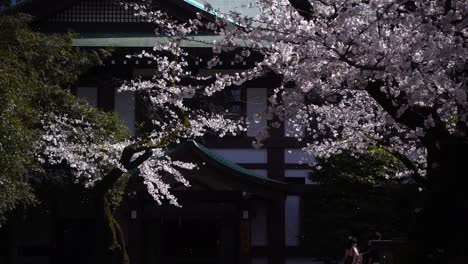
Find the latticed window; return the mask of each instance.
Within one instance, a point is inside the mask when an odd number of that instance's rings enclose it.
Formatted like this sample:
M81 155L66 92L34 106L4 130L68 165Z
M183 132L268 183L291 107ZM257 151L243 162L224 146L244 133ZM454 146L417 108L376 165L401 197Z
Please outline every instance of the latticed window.
M51 22L84 23L140 23L145 22L145 19L134 16L134 10L130 7L126 8L117 1L111 0L84 0L78 2L71 7L55 15L48 20Z
M242 116L243 114L243 105L241 93L241 89L238 87L234 87L236 88L231 88L226 90L225 92L224 101L225 104L229 114L238 115Z

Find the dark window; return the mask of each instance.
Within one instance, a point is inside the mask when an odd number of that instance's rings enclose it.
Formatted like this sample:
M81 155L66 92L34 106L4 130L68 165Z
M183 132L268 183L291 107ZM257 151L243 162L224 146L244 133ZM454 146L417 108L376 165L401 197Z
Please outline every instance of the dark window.
M243 93L242 95L243 90L239 87L235 87L235 88L226 89L224 92L224 101L225 109L226 111L228 116L237 117L235 116L240 117L244 115L244 103L242 99L243 97Z

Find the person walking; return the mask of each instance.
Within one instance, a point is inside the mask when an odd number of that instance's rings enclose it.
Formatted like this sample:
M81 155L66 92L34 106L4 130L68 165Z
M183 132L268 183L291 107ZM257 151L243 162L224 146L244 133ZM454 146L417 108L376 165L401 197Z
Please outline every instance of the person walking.
M362 257L360 253L359 255L359 251L357 245L357 239L351 236L348 240L347 246L345 250L345 253L343 263L346 264L362 264Z

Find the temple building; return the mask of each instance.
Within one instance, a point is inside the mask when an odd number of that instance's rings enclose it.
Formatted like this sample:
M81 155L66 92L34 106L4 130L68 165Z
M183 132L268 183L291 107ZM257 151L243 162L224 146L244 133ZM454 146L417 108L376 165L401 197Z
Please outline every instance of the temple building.
M301 150L302 144L292 137L291 122L285 121L282 126L271 131L271 137L261 149L254 149L251 143L254 130L266 125L267 120L251 125L243 135L220 138L206 138L201 140L184 142L173 151L174 157L204 164L200 170L192 172L187 177L191 183L192 188L174 187L174 192L181 204L181 208L168 205L159 206L143 191L136 188L124 207L121 219L132 264L180 264L184 263L203 264L306 264L322 263L309 254L307 248L302 247L303 225L303 195L314 190L316 186L309 178L310 168L307 164L313 162L313 157L306 156ZM55 0L33 1L23 0L15 8L35 15L34 27L41 32L49 33L78 32L74 45L84 49L112 48L112 56L105 61L105 65L98 68L81 80L73 92L91 105L107 111L115 111L131 131L135 131L137 125L144 117L144 110L138 96L129 92L117 92L120 81L138 77L148 77L154 72L151 61L124 56L151 49L155 42L168 41L167 37L154 35L154 26L137 17L113 0ZM47 264L52 263L90 263L94 248L81 243L93 235L93 214L79 202L71 201L57 203L57 212L50 222L50 216L36 217L35 223L25 226L23 230L28 239L20 239L18 252L17 263ZM276 76L266 76L241 86L229 89L224 93L223 104L230 112L249 117L266 108L268 94L281 82ZM240 71L252 65L254 60L237 64L231 56L221 56L221 64L209 70L206 63L212 54L212 47L208 44L218 36L205 34L193 36L195 40L182 43L189 52L202 60L191 61L191 71L209 75L217 72ZM203 0L154 0L154 6L181 20L192 18L198 12L214 16L210 11L205 9ZM208 0L213 7L226 11L236 10L253 16L256 11L245 7L251 0Z

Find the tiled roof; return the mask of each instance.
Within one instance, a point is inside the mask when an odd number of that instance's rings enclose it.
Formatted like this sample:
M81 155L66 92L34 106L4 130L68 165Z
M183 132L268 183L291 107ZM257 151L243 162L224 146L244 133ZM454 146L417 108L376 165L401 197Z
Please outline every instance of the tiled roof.
M185 0L183 1L194 6L202 10L209 11L205 9L205 4L209 3L214 10L218 10L222 13L228 13L231 11L235 11L240 13L241 15L255 17L259 12L258 8L254 7L248 7L256 1L254 0ZM215 11L211 11L210 13L215 15Z
M242 183L245 188L261 196L270 197L282 197L282 195L303 193L304 189L302 185L291 184L281 181L269 178L266 178L240 166L231 161L224 158L215 152L204 146L198 142L193 140L189 140L179 145L167 153L170 155L177 155L177 153L192 153L210 166L224 172L222 177L234 177L237 181Z
M256 178L262 182L269 182L277 184L284 184L286 183L267 178L261 176L236 164L231 161L226 159L215 152L209 149L196 141L189 141L188 143L193 145L214 161L232 170L247 176Z

